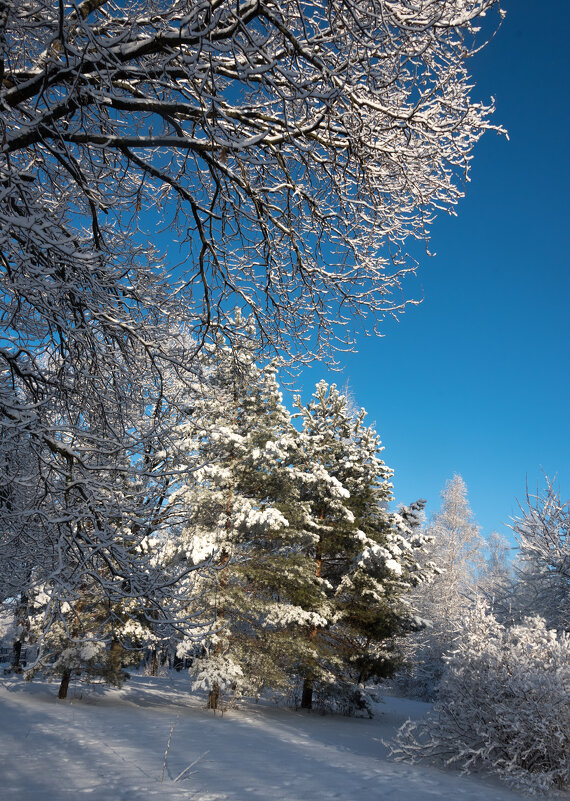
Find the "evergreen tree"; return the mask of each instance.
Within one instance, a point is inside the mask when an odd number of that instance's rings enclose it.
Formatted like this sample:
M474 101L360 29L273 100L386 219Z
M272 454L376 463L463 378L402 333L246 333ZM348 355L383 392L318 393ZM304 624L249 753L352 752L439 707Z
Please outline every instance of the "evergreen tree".
M423 544L423 537L409 525L413 514L408 509L408 516L389 514L387 506L392 497L391 471L380 458L380 440L373 427L364 425L365 410L352 410L346 397L323 381L318 384L312 400L305 408L296 400L302 424L298 445L299 460L294 473L301 486L301 498L307 509L306 526L315 540L310 550L315 578L321 588L319 606L312 609L326 620L326 625L315 625L309 635L312 648L309 659L300 666L302 685L301 707L312 708L314 701L347 711L368 706L362 683L391 675L399 661L394 639L414 627L413 620L401 596L422 577L412 551Z
M136 665L140 662L142 639L147 633L146 625L136 623L137 602L133 600L129 603L122 600L113 604L103 595L97 582L84 583L72 599L62 602L49 583L35 589L28 604L28 638L37 647L38 657L28 672L29 679L39 673L46 676L60 678L59 699L66 699L71 678L82 676L86 682L100 681L110 685L120 687L129 674L123 669L129 665Z
M374 428L364 425L365 410L355 411L336 387L321 382L307 408L296 401L301 428L295 428L283 404L273 365L260 367L244 349L239 356L221 343L208 353L207 384L189 419L180 428L180 470L187 472L186 484L170 499L184 522L172 530L166 550L170 559L204 567L190 575L185 591L190 615L198 597L207 610L196 633L203 638L198 650L192 637L179 644L179 655L196 655L192 670L196 686L209 690L209 706L216 709L225 690L258 694L264 687L289 693L302 685L302 706L310 708L314 701L347 711L367 706L362 683L390 674L399 661L394 640L414 625L401 596L422 576L411 552L424 541L413 528L414 510L396 516L386 510L391 496L390 471L379 457L380 443ZM253 342L255 329L242 322Z
M257 694L266 686L285 690L289 682L290 666L299 643L306 643L296 633L299 627L306 630L321 618L310 609L318 592L311 575L312 565L306 554L312 536L301 527L303 513L288 466L297 435L281 397L273 364L260 368L245 345L238 355L219 341L218 346L204 351L206 382L188 420L180 428L180 469L187 471L187 480L171 500L183 522L172 531L168 548L171 560L187 560L192 566L208 562L208 566L190 577L186 587L190 613L198 596L205 608L195 635L202 638L193 669L195 685L209 690L209 706L216 709L225 690ZM256 339L255 327L238 317L234 324L244 332L244 341ZM196 639L187 637L178 647L179 656L196 654Z

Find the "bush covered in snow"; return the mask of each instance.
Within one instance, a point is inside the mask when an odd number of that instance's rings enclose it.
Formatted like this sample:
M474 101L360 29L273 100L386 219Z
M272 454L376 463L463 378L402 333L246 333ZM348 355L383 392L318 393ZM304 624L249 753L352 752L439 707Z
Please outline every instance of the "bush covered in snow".
M500 624L482 604L478 602L466 620L464 634L447 660L448 669L441 686L439 700L426 720L419 723L408 721L399 731L393 754L399 759L429 758L433 761L459 764L467 772L478 768L491 769L514 786L529 793L570 785L570 634L548 630L541 617L528 618L521 624L508 628Z

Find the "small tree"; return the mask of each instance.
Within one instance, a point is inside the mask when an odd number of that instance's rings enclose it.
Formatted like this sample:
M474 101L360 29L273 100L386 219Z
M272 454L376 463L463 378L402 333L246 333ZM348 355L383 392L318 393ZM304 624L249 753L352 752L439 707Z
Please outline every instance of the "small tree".
M38 657L27 673L28 679L39 673L50 678L55 677L60 680L58 696L61 700L66 698L72 676L81 677L88 682L97 681L120 687L129 674L123 669L127 666L140 664L142 640L148 635L148 627L143 623L136 624L137 601L118 601L112 607L101 591L98 581L83 585L74 598L68 595L68 600L62 602L57 589L48 583L37 588L30 600L28 608L28 638L37 647Z
M570 631L570 501L562 502L559 491L554 486L554 481L545 476L545 488L533 495L526 493L526 504L520 506L521 516L515 519L512 527L519 546L519 557L516 564L516 578L513 601L513 606L520 609L523 614L538 614L545 618L548 625L561 631Z
M478 583L479 574L485 568L484 553L485 543L480 533L467 499L467 488L461 476L455 475L447 483L442 493L442 507L424 531L430 541L422 555L425 564L432 563L437 572L432 581L423 583L410 595L409 602L411 607L424 623L424 628L407 639L405 647L409 668L400 679L403 688L417 697L429 699L434 697L437 685L444 671L445 665L443 657L453 646L461 629L461 620L469 607Z
M95 665L101 676L107 671L100 661L111 648L120 675L120 661L138 660L138 654L118 655L119 647L128 651L141 646L140 627L152 641L157 635L156 629L167 621L183 629L193 624L182 617L172 590L173 574L166 575L147 545L165 524L165 503L174 475L168 454L178 401L177 369L166 370L159 382L156 373L146 373L140 361L137 380L120 389L120 405L112 387L108 395L100 377L94 373L84 380L99 387L99 397L90 405L91 392L83 392L84 408L75 417L73 426L67 426L66 393L37 410L44 418L43 437L23 436L16 428L8 442L22 441L19 460L1 458L0 471L12 479L13 495L0 497L0 575L3 593L22 595L22 614L40 652L34 669L62 675L62 695L71 672L64 665L71 660L74 671ZM16 554L19 570L10 571L10 562ZM107 378L117 388L121 381L114 375ZM80 653L93 655L85 661ZM93 664L95 642L98 654Z

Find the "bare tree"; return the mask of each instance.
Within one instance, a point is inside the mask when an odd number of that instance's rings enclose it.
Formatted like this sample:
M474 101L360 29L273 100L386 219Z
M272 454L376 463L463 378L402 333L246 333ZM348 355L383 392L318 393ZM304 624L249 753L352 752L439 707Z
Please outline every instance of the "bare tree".
M452 649L461 629L461 621L472 604L474 595L477 591L480 575L485 566L484 555L485 544L467 498L467 488L461 476L456 473L446 484L441 494L442 500L441 509L423 531L432 540L425 550L426 563L432 563L438 572L430 583L420 584L411 594L410 603L413 610L427 624L425 628L412 635L405 643L412 664L411 675L402 677L402 686L420 697L433 698L445 666L443 656Z
M27 249L49 236L23 206L22 187L68 227L66 259L85 258L76 222L87 225L90 249L104 254L113 249L115 231L137 232L150 208L176 231L187 263L183 278L195 334L202 335L212 326L227 328L227 315L236 304L253 310L264 342L285 352L315 332L317 352L336 335L349 342L355 313L376 318L403 309L399 278L415 266L403 249L406 237L423 238L436 210L453 206L462 194L457 179L466 175L472 148L489 123L492 106L472 102L466 60L482 44L475 39L477 19L498 5L498 0L343 0L311 2L260 0L173 0L166 5L158 0L81 0L4 0L0 3L2 180L4 195L0 215L11 244L3 267L14 270L14 251L25 249L13 209L28 221Z
M525 504L520 505L521 515L514 520L512 527L519 546L519 557L515 565L516 578L512 602L521 615L537 614L545 618L548 625L562 631L570 631L570 501L563 502L553 480L545 475L545 486L532 494L527 490Z

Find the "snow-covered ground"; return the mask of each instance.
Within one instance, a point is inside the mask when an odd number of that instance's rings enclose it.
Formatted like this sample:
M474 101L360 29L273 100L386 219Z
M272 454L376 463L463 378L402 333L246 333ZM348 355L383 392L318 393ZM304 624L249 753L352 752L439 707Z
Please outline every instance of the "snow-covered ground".
M320 715L259 704L244 705L221 716L204 709L204 699L191 694L187 675L175 674L154 678L135 676L120 690L72 685L68 701L57 700L57 685L8 677L0 678L0 800L5 801L69 801L86 797L94 801L146 801L150 799L208 801L326 801L337 799L344 801L513 801L522 797L487 778L461 776L426 766L412 766L390 761L382 740L391 739L397 727L408 717L418 718L427 712L428 704L387 697L373 720ZM177 781L178 775L194 761L195 765ZM163 780L163 767L169 736L170 740Z

